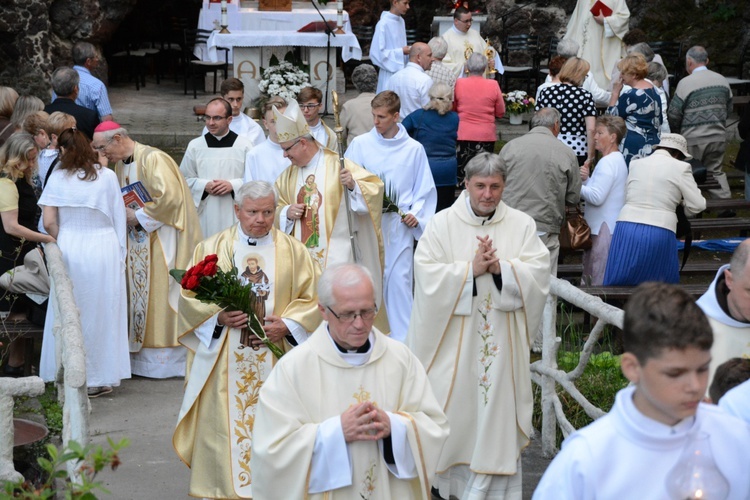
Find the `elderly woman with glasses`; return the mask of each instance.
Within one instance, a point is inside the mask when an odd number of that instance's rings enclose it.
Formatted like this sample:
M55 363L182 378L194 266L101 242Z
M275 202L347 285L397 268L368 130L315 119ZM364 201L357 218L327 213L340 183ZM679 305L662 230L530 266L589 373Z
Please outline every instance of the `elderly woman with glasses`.
M86 374L90 397L112 392L111 386L118 386L122 378L131 378L127 323L127 300L125 279L126 231L126 214L116 173L97 164L97 156L84 133L71 128L61 132L58 141L61 161L52 172L39 202L44 212L44 226L48 233L57 239L67 271L73 284L74 298L80 313L86 359ZM53 381L56 375L54 325L54 308L50 307L47 312L39 375L46 381ZM50 295L56 295L54 282Z
M458 114L452 110L452 92L450 87L444 83L436 83L429 89L429 96L430 100L426 106L409 114L402 123L410 136L422 144L427 154L429 164L437 192L437 203L436 212L451 206L455 200L455 195L457 180L457 167L456 146L459 123Z
M497 135L495 119L504 117L505 111L505 105L499 85L496 80L483 78L487 65L487 58L482 54L474 52L469 57L465 64L470 76L456 80L453 106L459 117L458 136L458 183L463 182L465 166L473 157L482 152L493 153Z

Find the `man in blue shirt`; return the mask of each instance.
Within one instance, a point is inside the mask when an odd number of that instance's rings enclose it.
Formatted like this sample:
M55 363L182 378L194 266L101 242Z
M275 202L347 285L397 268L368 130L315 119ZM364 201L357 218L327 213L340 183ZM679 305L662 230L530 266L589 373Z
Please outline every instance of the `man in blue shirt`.
M108 96L107 90L103 82L91 74L91 70L95 70L98 66L100 61L98 53L96 49L91 43L85 42L78 42L73 45L72 52L72 56L74 64L74 69L78 72L80 77L79 88L79 93L75 103L90 109L96 110L99 116L101 121L113 120L112 111Z

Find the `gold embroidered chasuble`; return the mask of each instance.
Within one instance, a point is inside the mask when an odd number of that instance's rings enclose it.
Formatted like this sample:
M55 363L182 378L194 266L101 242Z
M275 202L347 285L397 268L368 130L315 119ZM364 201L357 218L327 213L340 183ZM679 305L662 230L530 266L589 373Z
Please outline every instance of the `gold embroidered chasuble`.
M255 490L257 498L310 499L431 499L430 485L434 475L436 460L448 432L448 424L433 395L421 364L404 345L387 337L373 328L374 341L369 360L361 366L353 366L342 358L329 337L326 322L322 324L306 343L292 351L277 364L261 390L256 418L252 465L256 477ZM398 479L388 470L376 441L348 443L347 447L352 466L352 482L350 486L319 494L309 495L311 460L319 424L342 413L353 404L368 400L406 420L407 438L419 476L410 480Z
M449 29L441 36L448 43L448 50L442 64L450 68L454 73L456 77L460 77L463 71L468 56L475 52L484 55L487 49L487 42L483 39L478 31L470 29L464 34L458 32L454 29Z
M373 276L375 284L376 302L379 310L374 326L385 332L389 331L384 304L382 300L382 291L384 260L384 250L381 229L382 201L384 190L382 181L375 175L353 162L345 160L346 167L351 173L362 193L369 212L365 214L351 213L357 237L357 246L360 263L369 269ZM325 239L324 246L328 255L322 257L322 267L342 262L352 262L347 226L348 222L343 196L345 187L340 183L339 177L340 163L338 154L328 149L322 149L324 173L325 183L318 184L317 188L324 199L321 217L325 219L321 225L326 231L319 236ZM276 182L275 186L279 196L276 214L275 226L280 229L285 222L279 220L282 209L288 205L296 203L300 187L298 183L300 167L292 165L281 173ZM294 237L300 239L302 234L297 234L300 224L295 224Z
M146 235L140 232L147 240L139 244L129 234L127 264L130 276L128 289L129 303L129 332L131 352L138 352L141 347L151 348L178 347L177 314L177 301L180 285L169 276L168 260L173 260L176 268L186 268L191 259L194 248L202 238L198 217L189 189L174 160L167 154L153 147L135 143L134 156L137 179L130 178L129 171L121 161L114 165L121 188L137 180L141 181L153 200L141 209L144 213L164 226ZM161 240L160 233L172 231L169 249Z
M415 253L415 300L406 342L425 367L436 396L447 415L453 431L443 448L438 466L438 474L455 465L467 464L474 473L515 475L517 459L528 442L531 429L532 397L529 364L529 333L537 331L549 286L549 253L537 235L534 220L501 202L491 220L481 219L470 213L464 191L450 209L438 213L428 224ZM503 289L498 290L490 274L485 274L474 279L477 293L472 297L472 261L478 246L477 237L489 235L500 259Z
M251 498L253 478L250 468L251 444L258 392L276 362L272 353L264 347L257 350L239 347L240 329L225 329L209 350L193 333L198 326L220 311L219 306L202 303L191 297L193 292L183 291L180 301L180 341L193 352L194 356L176 429L173 436L173 445L179 457L192 469L189 490L192 496L215 498ZM313 331L321 321L317 306L316 286L320 271L302 244L279 231L272 228L274 244L256 248L273 252L273 270L266 268L272 284L273 314L296 321L308 331ZM192 263L200 262L206 255L215 254L219 257L218 267L229 271L236 250L238 246L248 247L239 243L237 224L198 244ZM287 352L292 347L285 341L280 346Z

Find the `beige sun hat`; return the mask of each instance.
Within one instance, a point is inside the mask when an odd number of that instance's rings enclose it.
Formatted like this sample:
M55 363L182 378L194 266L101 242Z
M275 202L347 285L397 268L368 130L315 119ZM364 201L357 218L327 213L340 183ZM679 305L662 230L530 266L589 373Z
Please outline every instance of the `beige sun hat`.
M306 121L296 100L290 99L284 112L280 113L278 109L274 106L273 111L276 122L276 127L278 139L280 143L291 141L305 135L310 134L310 129Z
M660 143L653 148L660 148L673 149L679 151L685 156L684 160L690 160L694 157L688 153L686 140L681 134L667 133L661 134Z

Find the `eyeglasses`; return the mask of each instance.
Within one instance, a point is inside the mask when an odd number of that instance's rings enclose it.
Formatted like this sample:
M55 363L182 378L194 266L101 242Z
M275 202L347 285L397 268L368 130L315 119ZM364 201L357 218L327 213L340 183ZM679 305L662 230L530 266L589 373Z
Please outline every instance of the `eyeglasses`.
M462 20L458 19L457 21L466 24L472 24L472 19Z
M225 116L211 116L205 115L204 119L206 122L215 121L219 121L229 118Z
M297 139L293 144L286 148L282 148L282 150L284 153L288 153L293 147L299 143L301 139Z
M98 152L103 152L106 148L112 141L114 138L114 136L113 135L105 144L98 146L93 146L93 149Z
M302 104L298 106L302 109L313 109L318 107L322 104L319 103L317 104Z
M377 308L369 309L355 313L356 312L351 312L339 314L333 311L330 307L326 306L329 311L333 314L336 319L342 323L346 324L353 323L358 316L364 321L368 321L373 319L377 312Z

